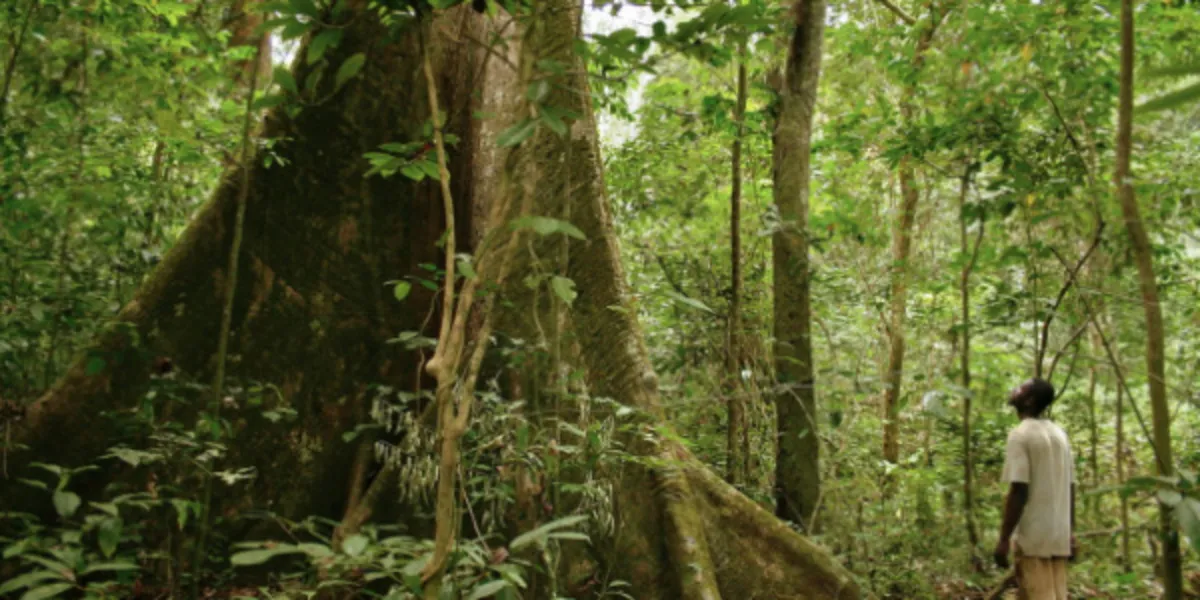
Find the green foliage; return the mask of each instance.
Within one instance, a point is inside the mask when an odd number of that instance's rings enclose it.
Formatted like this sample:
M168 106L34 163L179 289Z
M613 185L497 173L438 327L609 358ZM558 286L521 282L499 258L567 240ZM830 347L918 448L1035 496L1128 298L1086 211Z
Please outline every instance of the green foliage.
M1046 363L1061 353L1053 383L1063 388L1054 416L1070 433L1081 477L1098 490L1115 475L1113 368L1089 327L1089 313L1097 312L1145 413L1142 330L1136 278L1110 181L1115 121L1118 23L1115 16L1085 4L953 5L937 32L922 69L912 67L914 32L873 3L832 5L814 137L809 232L813 263L813 325L823 476L820 538L882 598L964 597L995 584L996 576L973 572L970 556L987 557L998 525L1004 441L1014 421L1003 401L1008 389L1033 373L1034 335L1051 315ZM605 171L625 261L671 420L705 461L720 466L727 457L725 404L731 393L727 359L729 296L729 162L735 70L724 61L638 48L631 40L607 62L593 61L594 72L610 75L618 64L653 64L632 110L616 100L605 105L615 117L630 117L632 134L611 142ZM744 162L742 316L746 366L737 375L749 400L752 477L744 491L769 505L772 501L773 431L771 236L781 225L770 205L771 131L775 98L767 74L782 61L781 50L753 54ZM1177 236L1198 224L1179 209L1196 204L1195 105L1178 104L1174 113L1149 113L1135 133L1138 192L1157 232L1155 269L1171 297L1169 381L1190 381L1196 285L1187 274L1198 267L1194 243ZM901 403L902 459L898 465L880 462L878 403L888 348L887 298L891 237L898 210L895 170L905 155L915 159L921 193L914 253L909 263L908 346ZM1121 569L1117 545L1096 537L1085 540L1083 566L1072 571L1072 586L1079 595L1141 596L1152 573L1144 538L1135 532L1132 575ZM1194 64L1194 52L1178 42L1200 30L1198 15L1153 4L1138 13L1139 53L1149 64ZM969 549L962 516L963 396L973 397L972 449L980 548ZM1171 393L1178 412L1172 432L1181 465L1195 470L1197 413L1185 386ZM971 261L972 387L961 389L959 276ZM1124 417L1127 474L1152 472L1153 456L1126 398ZM1067 270L1083 252L1100 218L1108 224L1099 251L1059 307L1054 304ZM1100 492L1081 513L1081 530L1108 530L1118 525L1118 496ZM1131 510L1132 528L1152 521L1154 504L1138 501ZM968 246L961 248L959 194L964 173L971 183L961 211ZM1146 77L1138 93L1159 94L1172 80ZM636 35L616 31L594 53ZM1190 504L1177 510L1182 531L1191 526ZM916 118L903 119L901 102L913 103ZM927 7L901 6L924 20ZM1091 370L1098 379L1094 396L1088 393Z
M941 23L921 69L913 66L915 32L872 3L835 3L830 20L814 141L810 223L819 428L824 483L818 538L883 598L964 597L990 585L996 577L970 569L970 555L985 555L999 517L1004 439L1012 423L1004 391L1029 374L1040 329L1049 319L1047 360L1058 355L1056 419L1070 432L1083 485L1079 527L1103 533L1117 527L1122 498L1130 505L1131 530L1151 528L1156 503L1172 505L1192 560L1200 550L1199 406L1187 385L1200 365L1198 207L1196 50L1183 42L1200 34L1200 15L1168 2L1139 7L1140 113L1134 165L1166 309L1178 478L1150 478L1154 458L1129 402L1145 405L1137 281L1110 183L1116 84L1116 17L1100 5L1069 2L954 4ZM0 400L24 404L43 394L161 261L236 153L242 111L232 74L255 50L228 47L228 23L212 3L134 2L13 2L0 9L6 95L0 99ZM615 226L667 414L678 440L719 470L727 461L725 402L735 393L748 398L752 474L741 490L770 508L774 497L774 398L785 397L773 375L772 237L783 225L771 205L772 139L778 100L773 77L787 50L776 42L788 28L783 2L679 1L641 6L644 23L591 34L575 48L588 59L595 102L609 121L606 173ZM531 587L566 594L558 569L565 557L595 552L614 531L611 477L633 459L616 439L642 433L630 408L587 396L583 376L541 339L499 341L480 392L480 413L465 439L459 484L469 513L446 580L451 591L467 598L517 598ZM193 539L210 507L195 498L196 483L211 475L230 489L259 484L258 474L227 459L232 420L198 410L205 386L161 376L142 403L116 416L128 437L96 460L100 469L119 467L144 486L89 496L77 485L88 469L38 464L38 477L5 480L45 495L46 522L28 514L3 514L3 557L17 572L0 586L0 595L129 597L135 582L196 566L166 540ZM292 522L270 513L264 518L297 536L280 542L217 539L201 551L199 574L221 584L271 573L259 597L300 597L326 590L418 598L430 540L377 523L334 544L334 522L315 517ZM265 30L285 42L307 37L299 71L274 64L252 106L293 116L325 101L363 73L372 54L343 47L346 1L286 0L260 4ZM904 453L897 464L880 461L878 401L889 326L885 320L898 165L912 160L922 192L910 278L908 348L900 418ZM333 432L333 441L373 445L379 463L404 462L397 499L419 513L435 481L431 433L417 422L429 391L396 391L366 380L398 417ZM744 142L742 352L730 371L729 150L736 134L733 61L744 52L752 83ZM1153 542L1133 537L1133 565L1119 565L1117 534L1089 537L1071 583L1076 593L1144 598L1151 593ZM556 106L564 65L544 60L524 94L532 108L498 136L498 146L513 148L547 133L565 137L578 116ZM435 185L440 176L429 121L419 134L365 152L370 175ZM271 383L233 385L229 399L264 427L292 428L305 419ZM443 284L442 266L427 264L414 273L381 274L379 284L407 309ZM466 2L381 0L374 3L393 36L411 35L416 20ZM520 273L530 291L565 309L578 300L579 283L558 273ZM501 381L534 366L561 378L561 388L530 391L530 404L501 396ZM969 549L962 516L963 443L971 449L981 547ZM586 240L579 226L534 215L508 225L541 236ZM1116 371L1088 326L1094 317L1109 337L1134 396L1116 411ZM1096 254L1059 304L1058 293L1101 219L1108 224ZM385 351L429 352L438 343L427 331L400 331ZM471 7L494 16L503 10L527 17L535 3L487 0ZM115 356L86 355L83 374L99 378L120 365ZM638 592L599 573L595 596L635 598ZM963 390L958 352L969 324L973 385ZM970 263L970 323L962 324L958 277ZM628 9L629 3L596 1L584 19ZM973 429L964 443L963 402L973 398ZM275 140L258 140L268 164L279 165ZM477 278L471 254L460 254L460 277ZM1115 422L1124 418L1124 455L1116 456ZM925 26L928 6L900 3ZM572 419L554 415L549 407L576 406ZM344 397L319 408L340 412ZM971 188L958 206L964 176ZM1115 481L1118 463L1131 478Z

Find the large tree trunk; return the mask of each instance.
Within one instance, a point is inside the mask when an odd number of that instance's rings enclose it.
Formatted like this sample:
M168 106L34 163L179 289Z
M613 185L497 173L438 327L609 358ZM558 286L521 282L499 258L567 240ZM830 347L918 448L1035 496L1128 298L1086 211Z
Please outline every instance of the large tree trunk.
M848 573L831 561L828 555L717 477L680 446L646 429L625 439L628 449L646 456L655 467L627 466L615 489L616 531L603 553L619 577L631 582L639 598L853 598L861 595ZM569 66L548 103L583 117L569 125L569 136L559 137L543 127L509 159L512 181L524 182L516 191L533 197L533 214L570 220L588 239L571 239L566 252L566 275L574 281L579 294L571 309L571 327L592 396L609 397L643 412L653 423L661 421L656 377L650 365L623 273L604 188L599 151L585 70L572 49L572 38L577 32L579 3L574 0L550 0L541 6L544 31L532 41L534 54ZM554 256L562 250L546 246L547 237L537 243L537 256ZM519 314L532 315L540 311L523 310Z
M393 43L379 22L360 11L348 26L334 63L362 50L369 57L362 73L327 103L306 107L293 121L277 110L267 120L265 136L290 139L273 149L287 159L286 166L253 167L232 342L240 375L278 383L285 402L300 413L295 424L274 429L246 411L235 415L231 462L258 466L259 477L245 498L223 497L228 511L261 506L289 516L342 514L356 451L339 437L363 418L367 383L411 386L416 358L384 342L398 331L419 329L433 298L418 287L402 305L382 297L382 281L417 272L419 263L438 263L436 242L442 230L437 184L364 178L362 154L385 142L418 140L429 113L416 33ZM539 267L574 279L578 292L570 319L591 394L613 398L646 414L648 423L625 439L626 448L649 459L626 466L615 483L616 534L597 543L609 573L632 583L638 598L859 598L857 583L829 555L719 479L680 446L656 434L662 419L656 387L621 267L607 203L586 72L573 50L581 6L572 0L537 2L531 53L567 66L546 102L579 115L562 137L542 126L514 152L497 152L492 143L504 119L470 120L471 111L526 109L526 93L509 64L462 40L487 39L484 20L467 9L450 10L424 31L439 74L440 105L450 114L447 129L462 138L451 161L459 239L473 239L467 219L505 193L532 200L532 214L570 219L588 238L557 247L561 236L538 239L538 256L567 256ZM101 338L94 352L106 360L103 371L88 376L84 359L34 407L22 438L32 446L22 459L83 463L119 439L96 413L134 406L148 380L152 356L168 356L189 374L208 370L216 339L207 332L219 320L225 262L238 187L231 175L121 317L123 325ZM521 331L528 310L503 314L496 326Z
M792 5L791 39L780 99L780 111L774 134L774 198L782 224L773 239L775 277L774 282L775 369L780 391L776 396L778 451L776 470L776 514L810 528L820 495L819 442L812 359L810 274L808 224L812 123L820 72L826 6L824 0L799 0Z
M331 76L319 92L330 100L307 106L291 119L282 108L269 113L259 136L274 139L275 166L264 166L265 152L252 162L230 350L232 378L274 383L282 394L276 403L298 411L292 423L271 425L256 408L225 413L233 429L229 464L254 467L259 475L241 497L217 497L239 508L268 508L286 516L335 515L341 510L355 447L341 441L341 434L367 418L369 384L414 387L414 355L384 341L401 331L420 329L432 295L417 285L407 303L398 304L382 286L383 281L421 273L418 264L436 262L441 220L436 187L403 179L366 178L365 153L384 143L422 139L421 126L428 116L416 34L390 44L386 28L373 18L352 18L340 45L327 54L333 70L354 53L366 53L366 67L342 89L333 94ZM75 465L95 459L113 444L126 441L105 415L137 407L157 365L169 359L178 377L207 382L214 358L241 172L231 171L161 264L122 311L116 322L52 389L30 407L27 421L15 433L30 449L10 457L14 472L30 460ZM471 91L483 51L437 40L434 49L451 129L462 138L454 165L456 187L467 196L478 120L471 120ZM467 10L444 16L439 27L466 35L484 27L482 18ZM2 486L3 503L16 502L20 486ZM298 65L295 80L303 82L311 68Z
M1153 266L1151 245L1138 206L1131 173L1134 61L1135 46L1133 0L1121 0L1121 58L1115 179L1118 195L1138 270L1145 320L1147 349L1146 356L1148 383L1152 412L1153 432L1157 469L1160 476L1170 478L1174 471L1170 434L1170 414L1166 398L1164 354L1164 331L1161 305ZM1171 506L1160 501L1160 533L1162 538L1164 599L1175 600L1182 596L1182 568L1179 538Z

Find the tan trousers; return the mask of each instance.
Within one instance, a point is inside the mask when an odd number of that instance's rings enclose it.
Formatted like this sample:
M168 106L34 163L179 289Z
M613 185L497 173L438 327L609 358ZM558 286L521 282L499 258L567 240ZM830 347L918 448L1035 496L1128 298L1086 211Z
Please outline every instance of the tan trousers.
M1017 596L1018 600L1068 600L1066 577L1068 560L1064 558L1047 558L1023 556L1018 545L1014 550L1018 591Z

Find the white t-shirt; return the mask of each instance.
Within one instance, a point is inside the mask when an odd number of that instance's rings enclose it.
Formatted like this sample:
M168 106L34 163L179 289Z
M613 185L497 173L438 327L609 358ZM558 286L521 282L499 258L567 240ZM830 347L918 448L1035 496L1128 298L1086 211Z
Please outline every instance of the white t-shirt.
M1070 485L1075 482L1074 466L1068 438L1062 428L1047 419L1027 418L1011 431L1007 439L1006 456L1002 480L1006 483L1026 483L1029 487L1028 499L1013 537L1023 555L1034 557L1066 557L1070 555Z

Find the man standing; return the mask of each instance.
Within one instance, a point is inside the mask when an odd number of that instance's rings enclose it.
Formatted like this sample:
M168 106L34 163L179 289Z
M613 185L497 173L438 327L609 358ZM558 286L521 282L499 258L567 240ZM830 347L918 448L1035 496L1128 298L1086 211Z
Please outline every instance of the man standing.
M1034 378L1025 382L1012 391L1008 403L1017 413L1021 423L1008 435L1003 480L1009 484L1000 536L994 554L996 565L1008 567L1011 541L1016 567L1018 598L1025 600L1067 600L1066 574L1067 562L1075 556L1074 520L1075 488L1074 467L1069 442L1063 429L1042 416L1054 400L1054 387L1046 381Z

